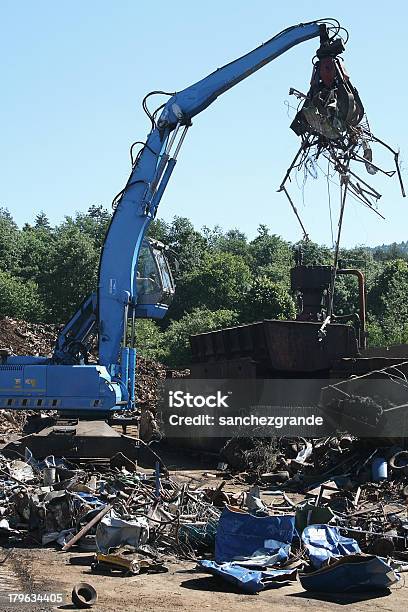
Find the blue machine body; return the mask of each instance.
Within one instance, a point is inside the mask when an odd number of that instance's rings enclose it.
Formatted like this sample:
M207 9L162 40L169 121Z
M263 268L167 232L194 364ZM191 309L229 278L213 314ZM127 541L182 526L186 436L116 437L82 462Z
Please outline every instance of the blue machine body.
M289 28L247 54L217 70L193 85L170 97L157 120L151 115L152 128L133 165L128 182L116 200L116 205L101 253L97 292L86 298L77 311L59 334L52 358L10 357L1 350L0 371L0 407L19 410L46 409L93 414L134 407L135 401L134 389L136 356L134 327L137 318L162 318L166 313L174 288L171 274L164 256L163 245L146 240L145 236L151 221L155 218L159 204L175 166L177 156L193 117L209 106L219 96L297 44L319 36L325 23L317 21ZM143 246L148 248L152 264L147 275L137 275ZM97 365L86 365L91 341L98 336L99 360ZM129 320L132 328L129 339Z
M1 384L0 407L11 410L47 410L68 411L74 413L92 411L96 413L105 413L115 408L124 399L128 400L126 388L118 382L113 382L110 375L104 366L96 365L72 365L50 364L42 358L25 358L11 357L9 363L0 368Z

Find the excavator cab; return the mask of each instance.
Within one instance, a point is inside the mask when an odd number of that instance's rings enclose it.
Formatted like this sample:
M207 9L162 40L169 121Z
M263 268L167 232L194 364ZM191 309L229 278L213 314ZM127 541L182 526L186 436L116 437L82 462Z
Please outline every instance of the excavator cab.
M165 254L166 248L164 244L156 240L148 238L144 240L140 251L137 268L134 281L134 286L137 292L137 299L136 316L139 318L151 318L160 319L164 317L173 298L175 290L175 285L169 263Z

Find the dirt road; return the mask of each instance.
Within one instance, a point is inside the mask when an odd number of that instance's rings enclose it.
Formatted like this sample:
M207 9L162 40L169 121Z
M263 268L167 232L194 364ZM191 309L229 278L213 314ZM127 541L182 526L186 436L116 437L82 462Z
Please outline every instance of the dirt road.
M62 553L56 550L35 548L16 550L0 567L0 583L3 593L14 592L21 588L24 592L35 593L62 594L63 602L58 605L43 605L31 603L11 605L4 610L39 612L43 610L73 610L77 609L71 602L70 594L74 584L83 581L91 583L98 591L98 602L92 609L98 612L111 612L115 610L126 612L135 610L173 612L212 610L223 612L255 610L259 612L275 610L290 612L300 612L307 607L308 611L328 611L336 608L363 612L380 611L399 611L406 610L407 589L399 587L387 595L357 596L336 595L328 598L306 593L298 583L293 586L266 591L257 595L243 595L224 583L195 570L195 562L170 563L168 574L144 575L126 578L93 575L87 565L70 565L69 558L74 557L85 562L90 553Z

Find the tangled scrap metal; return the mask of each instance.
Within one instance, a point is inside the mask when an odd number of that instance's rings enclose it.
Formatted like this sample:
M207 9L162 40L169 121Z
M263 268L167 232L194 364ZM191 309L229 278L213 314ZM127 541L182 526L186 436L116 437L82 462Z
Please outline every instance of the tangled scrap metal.
M358 175L350 166L351 162L363 163L368 174L373 175L379 172L389 177L397 174L403 198L405 194L399 163L399 152L378 138L371 132L358 91L352 84L340 56L348 39L348 33L335 22L332 27L321 26L320 46L314 59L310 90L306 95L292 87L288 93L300 99L300 107L290 127L301 139L301 145L286 173L278 191L284 191L300 224L306 241L308 236L299 214L286 186L294 170L304 170L305 174L312 174L319 158L325 158L332 170L338 173L341 192L341 201L337 247L340 237L346 194L350 193L357 200L383 218L375 206L382 195ZM387 171L381 168L373 162L371 143L379 143L394 155L395 170ZM346 34L345 42L338 35L342 29Z

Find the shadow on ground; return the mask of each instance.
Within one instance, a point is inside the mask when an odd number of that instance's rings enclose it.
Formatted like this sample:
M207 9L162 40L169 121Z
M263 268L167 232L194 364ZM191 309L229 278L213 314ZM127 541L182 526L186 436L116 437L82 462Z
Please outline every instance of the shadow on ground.
M320 593L309 591L305 591L298 593L285 594L288 597L292 597L304 599L314 599L314 600L334 603L338 605L348 605L385 597L391 594L391 590L387 589L382 591L354 593Z
M242 595L246 595L250 596L250 594L245 593L233 585L225 581L218 580L212 576L206 576L193 579L186 580L182 582L180 586L186 589L212 592L229 593L234 593Z

